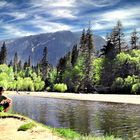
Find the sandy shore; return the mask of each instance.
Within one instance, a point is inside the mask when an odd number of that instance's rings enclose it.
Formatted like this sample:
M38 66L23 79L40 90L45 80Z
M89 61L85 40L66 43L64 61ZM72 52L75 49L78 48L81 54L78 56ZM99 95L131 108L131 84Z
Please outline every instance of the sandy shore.
M49 129L39 126L37 126L29 130L25 131L17 131L17 130L21 125L25 124L25 121L20 120L12 118L7 118L5 119L0 119L0 140L64 140L64 139L57 136L52 133Z
M37 96L41 97L54 98L67 99L80 100L97 101L107 102L122 103L136 104L140 104L140 95L120 95L104 94L105 95L101 94L80 94L70 93L66 93L50 92L19 92L19 94L18 94L15 92L13 92L9 91L11 92L6 91L9 93L13 95L16 94L20 96L20 95L27 96Z

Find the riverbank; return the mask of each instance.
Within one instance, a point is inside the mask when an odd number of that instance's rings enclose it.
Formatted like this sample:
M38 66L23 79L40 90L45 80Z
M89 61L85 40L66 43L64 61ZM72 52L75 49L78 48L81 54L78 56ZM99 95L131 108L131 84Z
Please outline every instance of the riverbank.
M120 138L116 138L113 136L105 136L100 137L88 136L83 136L69 129L61 128L48 128L48 127L34 121L26 117L20 116L19 115L0 113L0 128L1 132L0 136L0 140L5 140L3 139L10 140L48 140L123 140Z
M14 94L21 96L21 95L24 96L33 96L42 97L53 98L66 99L79 100L96 101L108 102L119 103L137 104L140 104L140 95L127 95L111 94L80 94L70 93L66 93L50 92L23 92L19 91L18 93L14 91L8 91L6 92L12 95L16 95Z
M31 120L27 118L11 114L6 114L6 116L5 117L5 113L0 113L0 129L1 133L0 136L0 140L66 140L56 135L50 130L40 125L38 125L34 122ZM22 129L28 129L26 128L31 126L32 125L34 126L30 128L26 131L18 131L18 130L22 125Z

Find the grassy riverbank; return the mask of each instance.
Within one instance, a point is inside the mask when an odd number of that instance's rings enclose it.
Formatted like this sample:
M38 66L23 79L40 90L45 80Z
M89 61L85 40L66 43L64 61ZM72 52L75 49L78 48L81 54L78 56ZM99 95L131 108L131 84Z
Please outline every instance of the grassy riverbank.
M30 140L33 138L36 140L40 140L40 138L43 140L51 140L49 139L53 137L53 140L120 140L122 139L115 138L112 136L97 137L89 136L81 136L80 134L69 129L59 128L51 128L39 123L32 120L26 117L21 116L19 115L4 113L0 113L0 122L3 122L5 126L12 126L10 127L6 127L10 129L8 129L4 128L5 132L0 136L0 140L5 139L10 140L11 137L14 137L15 140L18 140L20 137L20 140L24 139L25 140L27 139ZM5 127L1 125L3 124L1 123L0 123L0 128ZM16 128L14 133L13 131L14 127L15 129ZM12 134L11 132L12 130ZM22 133L22 137L21 135ZM18 139L15 139L16 138Z

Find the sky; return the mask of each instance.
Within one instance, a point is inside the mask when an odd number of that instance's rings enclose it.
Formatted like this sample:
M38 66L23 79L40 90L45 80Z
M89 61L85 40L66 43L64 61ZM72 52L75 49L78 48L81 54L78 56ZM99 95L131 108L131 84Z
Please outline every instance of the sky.
M136 28L139 33L140 31L140 0L0 0L0 40L22 37L23 36L33 35L43 33L60 31L64 30L68 30L76 32L78 31L82 31L83 29L88 27L90 20L91 27L95 34L105 37L107 33L109 33L116 24L119 19L122 22L126 36L127 36Z

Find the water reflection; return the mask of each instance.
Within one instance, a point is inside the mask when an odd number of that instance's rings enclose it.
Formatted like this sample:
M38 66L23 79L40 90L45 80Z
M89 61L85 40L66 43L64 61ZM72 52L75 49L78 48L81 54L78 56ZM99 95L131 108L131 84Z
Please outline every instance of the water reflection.
M138 105L116 104L112 103L90 102L92 101L80 101L68 100L54 99L37 97L17 96L12 96L13 100L13 109L14 111L30 117L33 119L50 126L55 127L63 127L70 128L79 132L83 134L90 134L99 135L112 134L116 136L120 136L126 139L134 137L140 137L140 110L139 105Z

